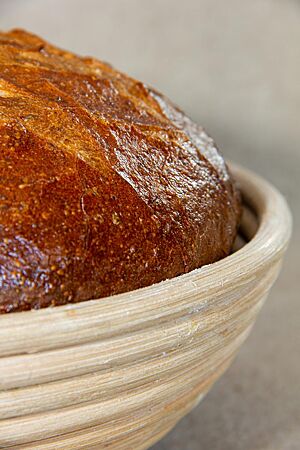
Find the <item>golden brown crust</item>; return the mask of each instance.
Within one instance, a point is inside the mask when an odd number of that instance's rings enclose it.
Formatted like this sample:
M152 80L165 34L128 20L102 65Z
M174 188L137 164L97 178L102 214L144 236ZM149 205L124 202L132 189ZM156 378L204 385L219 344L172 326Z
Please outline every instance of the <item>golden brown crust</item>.
M86 300L131 290L175 276L220 259L229 253L236 234L240 211L239 195L213 142L206 134L163 96L141 83L92 58L83 58L55 48L39 38L21 30L0 34L0 312L23 310Z

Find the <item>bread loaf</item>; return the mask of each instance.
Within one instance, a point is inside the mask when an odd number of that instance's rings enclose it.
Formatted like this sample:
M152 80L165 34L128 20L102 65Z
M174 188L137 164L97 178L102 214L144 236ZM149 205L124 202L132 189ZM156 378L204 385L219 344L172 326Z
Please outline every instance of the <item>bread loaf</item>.
M160 93L95 59L80 57L52 46L40 38L21 30L0 34L0 313L17 311L88 300L132 290L173 277L218 260L229 254L236 235L240 214L240 197L226 166L212 139L197 125Z

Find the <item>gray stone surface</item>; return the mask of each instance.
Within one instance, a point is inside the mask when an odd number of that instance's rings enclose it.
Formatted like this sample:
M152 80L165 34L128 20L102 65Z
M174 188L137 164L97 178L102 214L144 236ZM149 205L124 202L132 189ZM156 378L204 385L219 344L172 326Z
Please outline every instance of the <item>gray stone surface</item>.
M91 54L111 62L117 67L155 86L167 94L213 135L226 157L233 159L258 172L270 180L286 195L294 214L294 233L283 271L266 304L251 335L232 366L199 406L188 416L162 441L152 450L298 450L300 446L300 297L299 293L300 211L299 190L300 166L300 3L295 0L159 0L0 0L0 29L22 26L41 34L56 44L83 54Z

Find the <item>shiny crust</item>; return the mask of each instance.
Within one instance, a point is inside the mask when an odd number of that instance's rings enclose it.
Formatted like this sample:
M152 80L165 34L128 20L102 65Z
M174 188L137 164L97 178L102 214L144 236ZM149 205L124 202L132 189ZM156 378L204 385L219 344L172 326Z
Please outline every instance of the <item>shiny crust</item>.
M147 86L117 71L107 64L91 58L82 58L54 47L37 37L21 30L0 34L0 312L23 310L86 300L128 291L176 276L217 260L229 254L236 235L240 212L240 197L226 166L211 139L166 98Z

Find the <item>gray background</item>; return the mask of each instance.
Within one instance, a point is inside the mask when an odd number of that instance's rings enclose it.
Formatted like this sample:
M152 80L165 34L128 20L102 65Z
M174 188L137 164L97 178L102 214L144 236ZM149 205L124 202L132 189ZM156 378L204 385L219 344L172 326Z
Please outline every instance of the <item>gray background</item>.
M204 125L216 140L225 156L255 170L270 180L286 195L292 208L294 217L294 234L283 271L251 335L232 366L199 406L187 417L161 442L153 450L295 450L300 448L300 305L299 291L300 213L298 180L300 173L300 2L293 0L99 0L0 0L0 28L24 27L41 35L62 47L101 58L136 77L153 85L168 95L197 121Z

